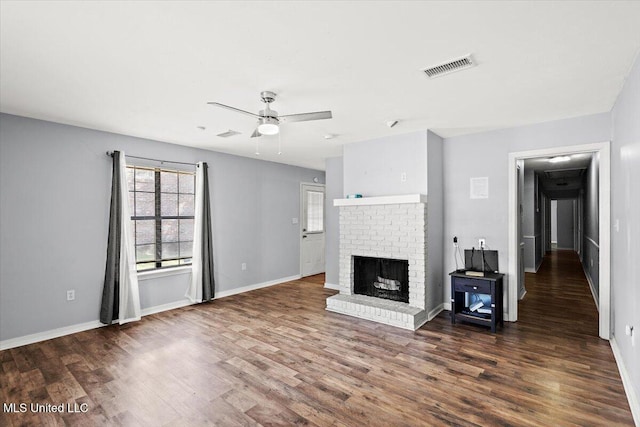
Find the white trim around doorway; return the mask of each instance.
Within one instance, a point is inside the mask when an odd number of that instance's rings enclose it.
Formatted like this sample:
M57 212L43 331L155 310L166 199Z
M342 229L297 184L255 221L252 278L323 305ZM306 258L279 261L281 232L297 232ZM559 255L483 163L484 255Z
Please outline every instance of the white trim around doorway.
M517 220L518 216L516 170L517 161L533 158L596 152L600 154L599 165L599 235L600 255L599 278L599 336L604 339L610 339L611 333L611 287L610 264L610 185L610 141L606 142L559 147L553 147L545 149L509 153L508 164L509 177L508 214L509 223L508 260L508 315L506 320L517 321L518 317L518 291L519 287L518 278L518 253L519 245L517 233Z

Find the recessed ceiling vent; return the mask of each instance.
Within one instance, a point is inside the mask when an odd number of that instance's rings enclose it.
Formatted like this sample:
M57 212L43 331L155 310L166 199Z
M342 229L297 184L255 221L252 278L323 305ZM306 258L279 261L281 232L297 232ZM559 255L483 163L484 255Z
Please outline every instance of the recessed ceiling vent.
M573 168L569 169L565 169L553 170L544 171L545 176L550 179L559 179L578 178L582 176L586 168Z
M475 63L472 58L470 54L463 57L459 58L440 64L430 67L426 68L422 70L428 77L433 78L438 77L475 66Z
M219 137L221 137L225 138L240 134L242 132L240 132L233 130L229 130L227 131L216 135Z

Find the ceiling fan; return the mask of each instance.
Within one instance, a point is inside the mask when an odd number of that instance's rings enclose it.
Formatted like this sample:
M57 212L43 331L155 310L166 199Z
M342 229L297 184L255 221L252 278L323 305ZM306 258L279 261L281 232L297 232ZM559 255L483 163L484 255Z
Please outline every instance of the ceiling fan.
M262 135L275 135L279 133L279 124L284 123L315 120L328 119L332 118L331 111L312 112L286 115L278 115L277 111L270 109L270 103L274 102L276 97L276 93L269 91L262 91L260 94L262 102L266 103L266 108L257 114L216 102L209 102L206 104L217 106L248 115L258 119L258 126L250 137L259 137Z

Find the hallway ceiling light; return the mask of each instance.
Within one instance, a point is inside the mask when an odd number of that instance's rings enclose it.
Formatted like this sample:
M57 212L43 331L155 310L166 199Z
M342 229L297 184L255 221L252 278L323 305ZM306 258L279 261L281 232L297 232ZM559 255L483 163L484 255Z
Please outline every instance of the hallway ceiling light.
M559 156L551 158L548 161L551 163L556 163L569 161L572 159L568 156Z

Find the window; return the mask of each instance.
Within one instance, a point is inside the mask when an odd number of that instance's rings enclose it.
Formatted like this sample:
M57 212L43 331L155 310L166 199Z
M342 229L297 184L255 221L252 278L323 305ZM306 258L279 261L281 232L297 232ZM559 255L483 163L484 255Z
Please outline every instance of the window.
M138 271L191 264L194 230L195 173L165 169L127 166L127 177L129 192L129 201L135 233L136 262Z
M323 222L324 216L324 193L316 191L307 191L306 221L306 231L310 233L324 232L324 226Z

